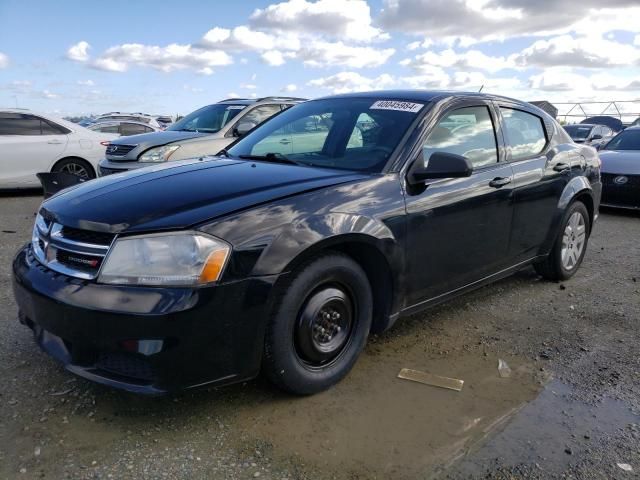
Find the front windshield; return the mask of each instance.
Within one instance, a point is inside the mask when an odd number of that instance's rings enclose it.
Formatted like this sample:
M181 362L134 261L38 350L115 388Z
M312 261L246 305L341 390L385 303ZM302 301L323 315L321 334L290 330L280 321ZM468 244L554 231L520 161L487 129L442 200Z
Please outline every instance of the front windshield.
M187 115L179 121L170 126L165 130L172 131L183 131L192 132L213 133L217 132L223 127L242 110L248 105L236 104L216 104L203 107Z
M231 157L279 159L305 165L350 170L374 172L381 170L411 124L426 106L424 102L419 103L399 101L380 100L373 98L335 98L306 102L295 106L274 117L250 133L227 151Z
M640 129L633 128L635 129L624 130L616 136L606 145L605 150L640 150Z
M587 138L592 128L591 126L573 125L568 125L563 127L567 133L568 133L573 140L583 140Z

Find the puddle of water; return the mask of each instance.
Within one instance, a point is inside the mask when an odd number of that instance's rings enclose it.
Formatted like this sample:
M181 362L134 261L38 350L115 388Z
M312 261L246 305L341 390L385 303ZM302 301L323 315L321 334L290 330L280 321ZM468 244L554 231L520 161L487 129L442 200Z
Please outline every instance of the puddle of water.
M497 371L498 359L491 356L485 357L480 353L455 353L444 357L428 358L422 347L413 346L401 355L394 353L362 356L350 376L331 390L315 396L294 399L286 397L244 407L237 415L239 431L247 438L258 438L272 445L275 458L294 459L327 475L347 476L351 473L361 478L414 478L418 475L428 475L461 455L475 442L487 435L497 422L536 396L541 388L532 367L516 357L504 357L512 369L510 378L500 378ZM395 378L403 366L465 381L461 393Z
M640 422L640 417L632 413L624 402L606 398L595 406L584 404L575 398L575 394L569 386L554 380L549 383L537 398L522 408L508 423L502 431L494 436L453 468L456 473L465 475L478 474L483 470L483 466L490 465L498 458L501 465L509 467L522 463L538 464L542 471L550 475L559 474L579 458L581 451L603 438L630 424ZM566 452L567 448L571 449L571 455Z

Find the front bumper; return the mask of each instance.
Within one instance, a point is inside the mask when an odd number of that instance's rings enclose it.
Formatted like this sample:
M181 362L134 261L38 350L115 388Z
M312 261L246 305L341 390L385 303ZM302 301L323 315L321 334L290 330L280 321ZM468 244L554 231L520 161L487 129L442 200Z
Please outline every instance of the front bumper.
M104 176L128 171L151 166L158 164L150 163L141 163L136 160L128 161L112 161L105 158L99 161L98 166L98 176Z
M40 347L63 364L66 369L92 381L138 393L156 394L203 385L233 383L255 377L259 371L271 291L277 276L253 278L206 288L158 288L103 285L62 275L44 267L33 256L30 247L26 246L17 255L13 263L13 287L22 322L31 328Z

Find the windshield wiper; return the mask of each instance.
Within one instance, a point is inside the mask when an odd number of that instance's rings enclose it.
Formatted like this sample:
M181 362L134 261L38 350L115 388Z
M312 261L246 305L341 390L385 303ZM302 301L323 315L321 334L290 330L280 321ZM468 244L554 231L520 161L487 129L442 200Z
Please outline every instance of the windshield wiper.
M222 156L227 158L231 158L231 156L227 150L226 149L222 149L215 155L218 156Z
M239 155L239 157L237 158L249 160L268 161L278 163L298 165L305 165L307 164L290 159L279 153L270 152L263 155Z

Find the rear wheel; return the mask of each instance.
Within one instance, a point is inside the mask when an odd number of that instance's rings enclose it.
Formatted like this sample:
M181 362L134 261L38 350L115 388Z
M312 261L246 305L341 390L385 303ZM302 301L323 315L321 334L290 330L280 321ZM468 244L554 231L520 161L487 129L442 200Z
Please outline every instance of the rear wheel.
M372 293L366 274L358 264L347 256L338 253L325 255L309 263L294 273L294 277L283 294L266 334L263 370L274 384L286 391L298 394L312 394L326 389L338 382L350 371L366 342L372 319Z
M589 215L586 206L579 200L570 205L565 214L559 235L552 250L546 259L533 265L537 272L544 277L551 280L565 280L573 276L580 266L583 260L586 251L590 229Z
M69 173L85 179L92 179L96 177L95 172L90 163L80 158L70 157L61 160L53 166L52 172L60 172Z

